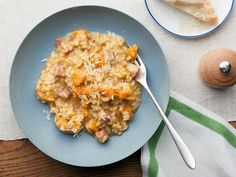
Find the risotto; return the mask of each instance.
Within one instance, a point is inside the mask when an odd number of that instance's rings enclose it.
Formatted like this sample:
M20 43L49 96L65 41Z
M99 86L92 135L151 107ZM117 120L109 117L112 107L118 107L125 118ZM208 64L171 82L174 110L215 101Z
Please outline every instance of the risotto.
M46 65L41 72L41 74L36 86L36 94L39 100L49 105L51 113L55 114L55 123L58 129L66 133L77 134L81 131L87 132L95 137L99 142L103 143L113 135L119 135L128 128L128 123L132 118L141 101L141 86L134 79L140 67L133 63L137 56L138 48L136 44L129 48L125 44L125 40L120 36L110 33L104 34L96 32L91 32L80 29L68 34L62 38L56 39L54 49L48 58Z

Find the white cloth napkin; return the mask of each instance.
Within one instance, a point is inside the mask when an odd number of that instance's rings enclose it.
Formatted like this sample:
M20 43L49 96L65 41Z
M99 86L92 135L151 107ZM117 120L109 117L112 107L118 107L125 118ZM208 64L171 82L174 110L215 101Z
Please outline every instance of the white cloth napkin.
M192 170L187 167L183 161L166 127L165 128L163 122L157 131L149 141L142 149L141 162L143 170L143 177L218 177L235 177L236 171L236 130L232 127L223 119L217 115L204 109L204 108L196 104L177 94L172 92L166 114L169 115L169 119L188 147L195 157L196 163L196 169Z
M121 11L135 18L149 30L157 40L162 48L168 62L170 74L170 83L171 89L185 96L222 116L228 120L236 119L236 87L223 91L213 90L204 85L198 75L198 64L201 56L208 50L218 47L228 47L236 50L235 42L236 40L236 34L234 29L236 29L236 11L234 10L226 24L221 29L207 37L193 40L180 39L173 36L161 29L151 18L147 11L143 0L87 0L39 0L35 1L29 0L0 0L0 48L0 91L1 95L0 104L0 140L7 140L23 138L25 137L19 129L14 119L9 100L9 79L11 64L18 47L24 38L32 28L42 20L52 14L63 9L75 6L86 5L98 5L110 7Z

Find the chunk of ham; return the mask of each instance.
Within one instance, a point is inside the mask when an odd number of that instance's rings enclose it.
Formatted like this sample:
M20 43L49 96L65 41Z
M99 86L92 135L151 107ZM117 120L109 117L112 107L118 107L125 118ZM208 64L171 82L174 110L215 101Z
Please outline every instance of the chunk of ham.
M132 78L136 76L139 70L139 66L131 63L129 63L127 67L129 71L131 74L131 76Z
M55 68L55 76L65 77L66 75L66 67L62 64L58 64Z
M71 93L69 89L62 86L59 86L59 87L55 89L55 94L60 97L63 98L68 98L71 94Z
M101 130L100 130L96 132L95 133L95 137L99 142L104 143L109 137L108 133L103 129Z
M60 39L56 39L55 42L55 46L56 48L60 46L62 42L62 40Z

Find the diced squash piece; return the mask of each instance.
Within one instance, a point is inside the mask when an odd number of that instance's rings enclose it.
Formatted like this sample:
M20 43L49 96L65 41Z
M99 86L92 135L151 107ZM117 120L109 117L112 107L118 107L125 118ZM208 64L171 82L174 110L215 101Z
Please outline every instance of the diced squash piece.
M68 130L68 120L64 118L60 117L56 117L55 120L55 122L57 126L61 131L65 131Z
M78 31L74 31L73 33L72 31L72 35L74 38L78 37Z
M126 104L123 109L124 111L130 113L128 114L132 114L132 110L131 106Z
M122 88L123 89L119 90L119 94L118 95L120 99L126 99L132 94L132 90L130 84L126 83L124 83Z
M85 72L81 71L77 69L72 75L72 81L74 85L75 86L79 86L85 81L86 77L86 76Z
M92 90L88 88L87 88L84 86L79 86L74 88L74 92L78 95L83 95L90 96L92 92Z
M96 121L93 119L92 119L88 121L86 125L86 129L91 132L95 132L99 130L98 126L96 125Z
M127 55L129 60L135 60L137 58L138 46L137 45L133 45L133 46L127 49L126 52Z
M73 126L73 128L77 129L78 132L81 128L81 125L77 124L79 123L74 123Z
M36 89L36 94L40 100L47 102L54 101L55 101L55 96L53 92L51 91L46 91L42 90L42 87L40 86L39 85Z

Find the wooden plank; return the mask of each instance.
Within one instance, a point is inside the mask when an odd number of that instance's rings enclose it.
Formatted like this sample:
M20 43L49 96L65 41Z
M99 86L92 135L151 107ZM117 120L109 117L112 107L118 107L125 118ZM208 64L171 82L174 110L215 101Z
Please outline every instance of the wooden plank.
M231 121L229 122L235 129L236 127L236 121Z
M20 177L33 176L33 177L38 176L46 177L50 176L62 177L66 176L67 177L71 176L84 177L141 177L142 173L140 163L140 151L137 152L125 159L119 162L109 165L101 167L87 168L76 167L64 164L52 159L44 154L40 151L28 140L24 139L25 140L4 141L0 141L0 176ZM229 122L236 128L236 122Z
M28 140L24 139L25 140L4 141L0 141L0 176L20 177L31 176L53 176L60 177L64 176L93 177L115 177L141 177L142 174L140 164L140 150L129 157L119 162L109 165L101 167L91 168L86 168L76 167L64 164L53 159L47 156L40 151Z

